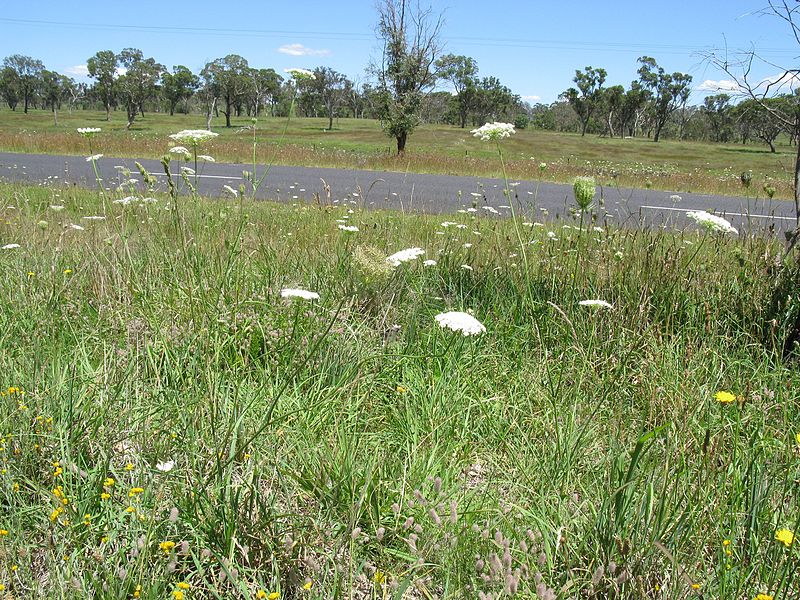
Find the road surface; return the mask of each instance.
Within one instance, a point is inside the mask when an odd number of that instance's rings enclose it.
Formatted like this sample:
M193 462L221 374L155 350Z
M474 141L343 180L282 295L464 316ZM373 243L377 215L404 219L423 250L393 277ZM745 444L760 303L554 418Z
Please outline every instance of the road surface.
M488 216L508 216L510 203L504 192L504 180L492 178L304 167L273 166L258 190L258 198L294 203L318 202L431 213L452 213L473 208ZM684 228L687 224L686 211L705 210L723 216L742 231L756 232L773 231L778 233L792 230L795 222L793 202L627 188L603 187L595 202L598 224L614 223L620 226ZM97 186L91 164L84 157L9 153L0 153L0 179L13 182L24 182L54 186L73 184L89 187ZM510 182L515 204L531 220L550 221L566 217L575 206L570 185L523 180ZM241 172L252 169L252 165L213 163L200 163L198 185L200 194L212 197L229 196L222 186L238 189L245 181ZM97 161L103 185L114 191L125 178L118 166L130 169L132 178L141 179L132 159L104 158ZM166 178L160 161L141 159L140 163L159 179L158 189L166 189ZM173 162L173 173L185 163ZM258 174L263 174L263 167L259 165Z

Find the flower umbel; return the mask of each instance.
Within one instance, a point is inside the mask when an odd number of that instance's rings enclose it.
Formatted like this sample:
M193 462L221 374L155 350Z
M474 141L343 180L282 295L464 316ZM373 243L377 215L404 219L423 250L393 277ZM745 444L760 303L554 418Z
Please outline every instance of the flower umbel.
M614 305L612 305L606 301L597 299L588 299L577 302L580 306L598 308L612 309Z
M470 131L474 137L478 137L483 141L498 141L501 139L509 137L516 132L513 124L498 122L487 123L481 127Z
M586 211L590 208L596 192L596 183L594 177L588 176L580 176L575 178L573 185L573 190L576 202L582 211Z
M725 233L738 234L738 230L732 226L730 222L723 218L709 213L705 211L689 211L685 215L696 222L698 226L708 231L714 232Z
M425 250L417 247L413 247L394 253L386 258L386 262L396 267L405 262L408 262L416 259L425 254Z
M195 147L200 144L208 141L218 136L217 133L205 130L183 130L177 133L169 135L169 138L181 144L188 144Z
M456 311L449 311L451 312L441 313L435 316L436 320L442 328L447 328L460 333L466 336L478 335L486 332L485 326L468 313Z
M281 290L281 298L298 298L311 301L312 300L318 300L320 297L318 293L302 289L296 288L285 288Z

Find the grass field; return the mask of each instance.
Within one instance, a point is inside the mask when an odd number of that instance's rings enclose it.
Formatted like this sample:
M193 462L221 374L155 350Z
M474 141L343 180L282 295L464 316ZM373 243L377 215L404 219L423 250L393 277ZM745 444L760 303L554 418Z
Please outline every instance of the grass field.
M798 364L782 357L782 345L799 305L791 282L776 275L782 247L773 239L635 230L597 230L571 222L553 231L504 220L456 214L447 228L432 216L235 201L181 199L177 210L168 196L124 205L82 189L0 186L0 373L1 470L0 582L7 597L192 599L207 598L361 599L490 598L799 598L800 547L791 540L800 523L800 420ZM439 326L434 316L445 311L471 311L487 331L467 337ZM44 149L85 152L72 134L4 134L2 139L40 140ZM102 144L133 139L155 153L164 149L161 132L108 133ZM410 246L424 249L425 255L392 268L384 258ZM319 300L282 298L285 287L317 291ZM223 134L226 152L248 145L233 132ZM605 299L611 309L578 305L584 299ZM545 135L524 133L513 152ZM431 128L412 140L421 145L440 131Z
M595 175L605 183L614 180L622 186L645 186L679 192L701 192L764 197L763 187L766 182L775 188L777 198L790 198L795 148L779 144L775 155L759 145L709 144L666 140L656 144L646 139L614 139L525 130L506 142L509 176L520 179L536 179L540 161L549 164L543 176L552 181L567 182L577 175ZM284 136L285 118L261 118L258 123L259 161L280 164L489 176L501 174L496 154L471 136L468 129L434 125L421 126L411 137L405 157L395 157L392 141L382 133L379 123L373 120L338 119L333 131L325 131L327 119L292 119ZM33 111L29 115L0 109L0 151L82 154L87 151L82 139L74 132L77 127L96 126L105 129L99 141L106 155L157 159L164 153L166 136L183 128L205 128L204 116L151 114L137 120L131 131L126 131L124 113L112 113L111 123L105 121L105 112L80 111L59 113L60 127L54 127L51 112ZM215 159L248 163L252 158L252 135L250 118L233 119L233 128L225 129L223 119L215 119L213 129L223 136L214 143ZM743 171L753 171L752 186L743 190L739 177Z

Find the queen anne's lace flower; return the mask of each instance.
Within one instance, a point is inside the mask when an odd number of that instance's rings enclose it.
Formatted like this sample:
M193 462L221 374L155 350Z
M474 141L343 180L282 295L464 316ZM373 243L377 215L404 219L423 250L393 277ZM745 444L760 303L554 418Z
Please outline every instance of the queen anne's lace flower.
M474 136L479 138L484 141L495 141L509 137L517 132L515 132L514 124L498 122L487 123L481 127L470 131Z
M169 149L169 153L177 155L185 159L189 159L192 156L189 150L183 146L176 146Z
M0 247L0 249L5 250L20 248L20 244L14 243L10 243Z
M456 332L462 333L465 336L477 335L486 332L486 327L471 315L465 312L451 311L452 312L441 313L435 316L436 320L441 327L450 329Z
M614 307L606 301L597 299L589 299L583 300L578 303L580 306L598 308L612 309Z
M596 191L596 182L593 176L577 176L573 183L573 190L576 202L583 211L587 210L590 206L594 198Z
M690 211L686 213L687 217L693 220L701 227L709 231L713 231L723 233L727 233L738 234L738 230L732 226L730 222L721 217L709 213L705 211Z
M104 156L103 154L96 154L86 157L86 161L89 162L93 162L98 160Z
M306 300L316 300L320 298L318 293L302 289L292 288L285 288L281 290L281 298L298 298Z
M179 143L195 146L213 139L219 135L217 133L205 130L183 130L177 133L169 135L169 138Z
M425 253L425 250L415 247L399 251L387 257L385 261L396 267L405 262L411 261L416 259Z
M85 137L91 137L95 134L101 132L101 128L91 127L86 127L82 128L78 128L77 131L79 134Z
M359 232L359 228L356 226L342 225L338 225L338 229L342 231L350 233L354 233Z

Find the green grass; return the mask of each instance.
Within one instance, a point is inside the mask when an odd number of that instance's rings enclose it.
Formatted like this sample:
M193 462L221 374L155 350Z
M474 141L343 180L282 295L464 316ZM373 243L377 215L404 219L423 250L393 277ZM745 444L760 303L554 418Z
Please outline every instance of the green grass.
M795 148L780 143L776 154L759 145L712 144L666 140L656 144L646 139L611 139L524 129L505 142L510 177L522 179L537 178L539 162L548 162L545 179L567 183L576 175L597 175L603 182L631 186L651 185L658 189L682 192L701 192L764 197L763 186L769 181L779 198L790 198ZM437 125L423 125L411 136L406 156L399 158L394 155L393 143L381 130L379 122L373 120L339 119L333 131L324 131L328 119L294 118L283 136L286 119L264 117L258 121L259 159L268 163L487 176L501 174L496 152L472 137L468 129ZM167 135L185 128L205 128L204 116L150 114L137 120L131 131L126 131L124 113L113 113L111 122L105 122L105 112L81 111L59 113L59 127L55 128L50 112L36 111L27 114L0 109L0 151L86 154L85 142L75 132L76 127L97 126L105 130L99 139L105 155L160 159L168 146ZM250 163L252 156L252 135L250 118L234 119L231 129L224 128L224 119L214 119L213 129L222 135L210 149L218 160ZM742 171L753 171L752 188L744 190L739 182Z
M119 598L166 598L186 581L185 598L256 598L259 589L289 598L545 598L552 589L558 598L752 598L760 592L797 599L800 548L775 541L779 528L799 529L798 364L781 358L785 324L779 317L797 310L796 299L769 310L781 248L771 239L641 231L562 228L522 227L529 265L525 274L510 221L454 215L467 228L442 228L435 217L322 207L181 199L177 213L166 196L152 204L119 206L81 189L7 186L0 188L0 245L19 243L19 248L0 250L0 347L2 447L0 581L14 597ZM472 311L488 331L470 338L440 329L433 316L445 310ZM436 266L412 262L388 270L382 257L411 245L423 248ZM281 299L284 286L319 291L316 303ZM613 310L592 310L577 304L588 297L608 300ZM347 235L337 229L337 218L357 225L361 232ZM713 398L720 389L738 396L730 405ZM155 467L168 459L176 464L166 474Z

